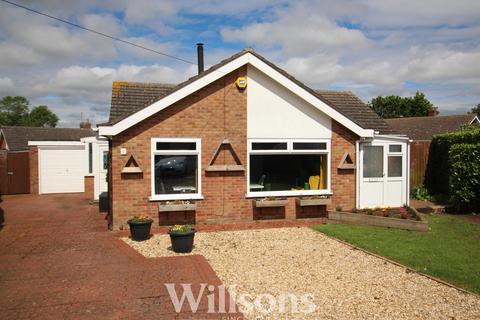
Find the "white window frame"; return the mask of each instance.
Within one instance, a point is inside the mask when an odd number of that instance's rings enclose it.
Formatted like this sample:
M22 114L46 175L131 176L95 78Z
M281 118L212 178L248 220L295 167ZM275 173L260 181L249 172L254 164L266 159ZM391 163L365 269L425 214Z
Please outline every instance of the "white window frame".
M331 139L248 139L247 144L247 148L248 152L247 157L247 191L246 198L252 198L274 196L296 196L319 195L332 195L331 188ZM250 155L274 155L277 154L327 154L327 189L317 190L294 190L272 191L250 191ZM287 142L287 150L252 150L252 143L259 143L257 142L276 143ZM326 149L316 150L293 150L293 144L298 142L303 143L326 143Z
M203 199L201 191L201 184L202 173L201 166L201 139L197 138L151 138L151 194L150 201L175 200L188 200ZM155 194L155 163L154 159L155 155L197 155L197 170L198 180L196 193L174 194ZM156 142L173 142L196 143L196 150L166 150L158 151L156 148Z

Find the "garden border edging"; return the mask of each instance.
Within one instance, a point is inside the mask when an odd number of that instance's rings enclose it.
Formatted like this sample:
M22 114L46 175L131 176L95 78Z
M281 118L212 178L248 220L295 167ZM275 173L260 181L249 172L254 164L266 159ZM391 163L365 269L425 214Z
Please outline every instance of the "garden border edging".
M334 222L344 223L358 225L376 226L409 230L418 231L429 231L428 222L424 220L417 221L405 219L401 219L362 214L357 213L353 213L333 211L328 211L328 219ZM422 216L417 212L416 212L420 218Z

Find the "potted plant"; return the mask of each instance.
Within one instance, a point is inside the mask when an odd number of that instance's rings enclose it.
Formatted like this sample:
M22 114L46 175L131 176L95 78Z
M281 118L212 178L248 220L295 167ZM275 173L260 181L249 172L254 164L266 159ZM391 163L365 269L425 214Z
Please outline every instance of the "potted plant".
M130 229L131 235L132 240L139 241L143 241L149 239L150 235L151 223L152 225L153 220L146 215L142 215L144 216L135 216L131 219L127 221L129 225Z
M171 241L173 251L177 253L188 253L192 251L193 247L195 233L195 229L190 225L175 225L169 229L169 233Z

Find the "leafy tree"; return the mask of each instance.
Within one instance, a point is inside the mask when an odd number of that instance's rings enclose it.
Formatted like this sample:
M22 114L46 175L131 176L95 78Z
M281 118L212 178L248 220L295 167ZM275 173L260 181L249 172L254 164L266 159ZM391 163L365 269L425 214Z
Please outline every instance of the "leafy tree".
M413 117L418 116L428 116L432 112L436 112L436 109L431 102L427 99L423 93L417 91L414 97L386 96L379 96L373 99L368 104L375 112L383 118Z
M7 96L0 100L0 125L17 126L47 127L55 127L59 120L56 114L49 110L47 106L40 106L34 107L29 113L29 102L26 98L19 96L11 97L13 96Z
M22 125L22 122L28 117L29 111L29 102L26 98L19 96L5 96L0 102L0 124L3 125L15 126L16 125Z
M471 113L474 113L480 116L480 103L478 104L477 105L477 106L472 108L471 111Z
M56 114L49 110L47 106L41 105L43 106L38 106L32 109L28 116L26 120L26 126L39 127L44 127L46 126L51 127L55 127L59 119Z

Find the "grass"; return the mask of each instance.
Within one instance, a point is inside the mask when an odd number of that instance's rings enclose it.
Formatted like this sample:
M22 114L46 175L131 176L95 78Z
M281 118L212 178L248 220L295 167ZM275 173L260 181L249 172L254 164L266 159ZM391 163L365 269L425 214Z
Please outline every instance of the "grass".
M421 232L365 226L358 226L338 224L330 224L315 226L314 229L333 237L346 241L356 246L398 262L418 271L441 279L467 290L480 294L480 224L474 224L456 217L433 215L427 217L431 231L427 232Z

